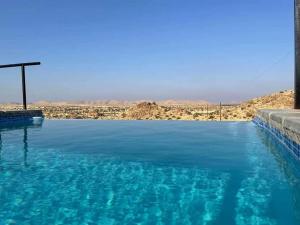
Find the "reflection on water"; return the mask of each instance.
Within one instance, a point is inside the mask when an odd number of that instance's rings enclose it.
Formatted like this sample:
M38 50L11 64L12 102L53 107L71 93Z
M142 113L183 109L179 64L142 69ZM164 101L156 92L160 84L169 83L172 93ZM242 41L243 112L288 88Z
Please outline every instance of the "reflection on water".
M5 141L2 134L3 132L12 131L22 131L23 129L23 136L22 140L23 146L22 151L23 149L23 163L26 168L28 165L27 161L28 149L28 129L30 129L41 128L43 123L43 119L41 122L37 123L29 122L31 121L25 122L21 122L13 124L0 124L0 165L1 167L2 158L3 144Z
M293 200L294 208L293 212L296 219L296 224L300 224L300 211L297 209L300 209L300 168L299 166L300 162L294 156L294 155L289 152L288 149L284 146L277 140L268 132L259 128L257 130L257 135L262 141L262 142L274 157L275 160L279 169L283 175L283 179L288 182L289 186L292 190L292 196Z
M236 224L242 225L253 224L264 224L273 225L277 224L276 220L267 212L271 205L272 189L275 183L272 176L273 171L272 164L266 164L266 155L262 154L262 150L260 145L253 144L252 142L247 142L245 150L245 158L250 166L250 173L245 176L240 185L240 189L237 191L236 196L237 202L235 208L236 214L235 218ZM246 132L250 134L253 132Z
M23 142L24 144L24 165L27 166L27 161L28 145L28 138L27 131L27 127L24 127L23 131L24 130Z
M1 163L2 149L2 140L1 131L0 133L0 163Z

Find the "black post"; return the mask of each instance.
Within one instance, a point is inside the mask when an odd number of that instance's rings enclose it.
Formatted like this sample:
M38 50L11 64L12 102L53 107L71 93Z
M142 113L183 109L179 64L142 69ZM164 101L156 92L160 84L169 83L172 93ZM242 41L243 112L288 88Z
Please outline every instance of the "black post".
M25 74L25 66L23 65L21 66L22 78L22 84L23 100L23 109L26 110L27 110L27 106L26 95L26 89Z
M206 106L206 110L207 120L209 119L208 110L208 103Z
M220 122L222 119L222 103L220 101Z
M296 109L300 109L300 0L295 0L295 11L294 15L295 27L295 68L294 87L295 97L294 108Z
M0 65L0 69L3 68L20 67L21 67L22 84L23 100L23 109L25 110L27 109L26 92L25 74L25 67L28 66L40 65L42 63L38 62L29 62L25 63L9 64L4 65Z

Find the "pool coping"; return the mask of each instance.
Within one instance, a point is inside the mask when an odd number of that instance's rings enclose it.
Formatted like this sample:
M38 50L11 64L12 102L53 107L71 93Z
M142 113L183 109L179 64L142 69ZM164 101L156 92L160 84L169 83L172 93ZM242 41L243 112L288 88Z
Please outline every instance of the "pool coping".
M256 116L252 121L258 126L269 132L284 145L285 145L290 152L296 159L300 160L300 110L264 110L258 110Z

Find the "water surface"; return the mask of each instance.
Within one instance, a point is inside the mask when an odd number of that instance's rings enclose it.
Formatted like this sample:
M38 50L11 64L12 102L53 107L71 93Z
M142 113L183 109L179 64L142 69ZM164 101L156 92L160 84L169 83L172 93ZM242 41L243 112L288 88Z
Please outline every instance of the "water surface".
M163 224L233 224L242 225L246 224L295 225L300 224L300 162L295 160L288 151L267 133L249 122L186 122L164 121L95 121L73 120L52 121L46 120L42 126L21 125L12 127L0 127L1 139L0 152L0 224L26 224L30 225L57 224Z

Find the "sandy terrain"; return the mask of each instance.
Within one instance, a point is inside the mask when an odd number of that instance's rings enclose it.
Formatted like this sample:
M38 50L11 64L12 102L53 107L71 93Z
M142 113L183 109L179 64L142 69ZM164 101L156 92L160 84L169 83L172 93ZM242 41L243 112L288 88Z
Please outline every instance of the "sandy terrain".
M292 108L294 99L293 96L293 92L289 90L290 91L283 91L266 96L257 98L235 105L223 105L220 109L220 105L213 104L203 101L181 101L171 100L155 102L143 101L134 102L126 101L94 101L72 102L60 102L52 103L43 101L31 104L27 107L30 109L42 109L45 117L49 119L89 119L112 120L216 120L239 121L247 121L253 118L257 109L261 109L266 108L271 109L275 108L280 109L285 109ZM19 110L23 108L21 104L0 104L0 110L4 111L11 110Z

